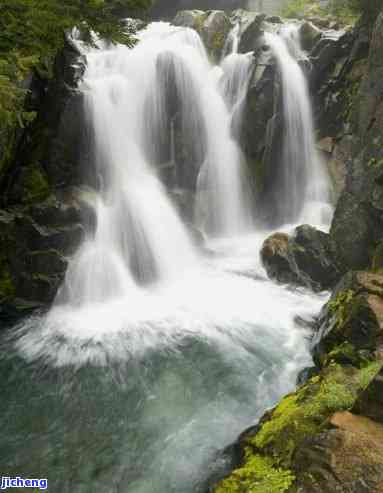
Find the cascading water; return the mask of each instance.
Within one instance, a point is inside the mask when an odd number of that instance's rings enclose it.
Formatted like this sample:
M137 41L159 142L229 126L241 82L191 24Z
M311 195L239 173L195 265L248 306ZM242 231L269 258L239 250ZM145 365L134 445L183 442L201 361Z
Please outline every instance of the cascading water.
M283 106L283 120L284 136L280 180L276 183L279 195L279 217L283 223L305 222L316 225L330 224L331 216L331 207L329 201L329 184L325 169L315 145L312 110L306 77L299 63L299 57L302 61L303 53L300 46L297 25L283 27L279 35L265 32L265 40L275 56L281 75Z
M224 51L226 50L226 55L221 62L221 66L223 73L220 80L221 90L232 118L232 122L231 127L234 137L238 138L240 125L242 120L242 111L250 80L251 74L251 69L253 65L253 53L242 54L238 53L240 37L240 24L236 23L232 30L230 31Z
M190 493L203 490L206 477L216 470L212 465L217 454L284 394L294 388L298 371L311 363L306 330L296 323L296 315L308 319L319 310L324 298L301 291L290 291L267 280L257 257L264 234L211 240L209 256L197 253L160 180L165 180L169 187L185 187L198 180L197 209L207 230L224 236L248 227L240 168L242 159L235 137L235 114L240 113L250 70L251 56L230 53L219 68L212 69L198 35L189 29L174 28L166 24L153 24L140 35L140 43L132 50L122 47L101 47L87 53L88 65L83 87L95 145L95 171L100 185L93 201L97 223L72 261L56 304L48 314L34 316L1 338L0 383L1 471L4 476L48 477L51 492ZM179 140L193 158L192 167L185 169L179 163Z

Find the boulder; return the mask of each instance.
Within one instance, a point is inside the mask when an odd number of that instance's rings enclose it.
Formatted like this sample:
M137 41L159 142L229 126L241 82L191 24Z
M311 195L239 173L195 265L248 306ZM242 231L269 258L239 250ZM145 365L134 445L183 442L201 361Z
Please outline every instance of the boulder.
M265 268L269 278L282 283L292 283L297 284L299 280L296 274L291 267L289 253L290 255L289 246L289 235L282 233L275 233L264 241L260 254L262 263Z
M334 245L328 234L321 232L310 226L305 225L296 228L293 235L289 236L285 234L277 233L266 239L261 250L261 259L269 277L283 283L290 283L304 286L317 291L325 290L334 286L341 276L336 259L336 253Z

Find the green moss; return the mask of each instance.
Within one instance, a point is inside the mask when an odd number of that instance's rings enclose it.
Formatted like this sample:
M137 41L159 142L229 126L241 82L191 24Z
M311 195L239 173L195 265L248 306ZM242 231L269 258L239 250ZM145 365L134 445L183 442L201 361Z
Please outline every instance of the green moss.
M294 482L295 478L291 471L276 467L272 459L257 454L253 454L248 450L248 459L244 467L236 470L233 475L223 481L216 490L216 493L283 493L289 490L289 489Z
M306 436L316 434L325 423L328 417L335 412L350 409L354 403L360 391L364 389L379 370L381 363L371 362L360 369L350 366L343 367L336 363L332 363L322 371L322 375L313 377L309 382L294 394L285 398L273 412L271 418L265 422L256 436L249 442L254 445L257 450L267 450L278 456L281 464L288 468L291 456L297 446Z

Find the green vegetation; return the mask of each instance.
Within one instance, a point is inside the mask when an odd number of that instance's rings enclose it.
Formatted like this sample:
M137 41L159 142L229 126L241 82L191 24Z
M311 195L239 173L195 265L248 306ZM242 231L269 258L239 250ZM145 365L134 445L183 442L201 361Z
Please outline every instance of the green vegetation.
M327 7L321 7L318 0L291 0L289 4L282 10L282 15L286 17L317 16L328 16L332 17L342 24L351 24L355 22L361 14L362 14L368 17L375 17L381 7L381 0L329 0L329 3Z
M91 41L91 30L113 42L131 44L135 41L131 33L127 33L124 23L116 14L122 7L127 12L148 7L151 0L0 0L0 167L9 150L13 129L22 127L34 118L34 113L23 110L26 91L22 86L22 82L33 68L41 74L50 75L54 57L63 44L65 31L76 26L80 27L85 40Z
M237 470L216 489L216 493L240 493L244 492L249 493L283 493L289 489L294 482L295 478L291 471L285 470L277 467L272 459L267 457L252 453L250 447L246 451L247 460L245 466Z

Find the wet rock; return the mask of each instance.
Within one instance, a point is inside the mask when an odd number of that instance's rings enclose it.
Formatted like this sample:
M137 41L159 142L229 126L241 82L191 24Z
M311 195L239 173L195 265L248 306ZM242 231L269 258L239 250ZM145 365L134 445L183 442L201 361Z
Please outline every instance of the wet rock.
M293 236L278 233L273 235L264 242L261 252L261 259L269 277L283 283L289 283L306 286L316 291L324 290L334 286L342 275L336 263L336 253L334 245L329 235L307 225L296 228Z
M282 233L276 233L266 239L262 246L261 253L260 252L262 263L270 279L272 279L282 283L298 283L298 277L291 267L289 255L289 235Z

